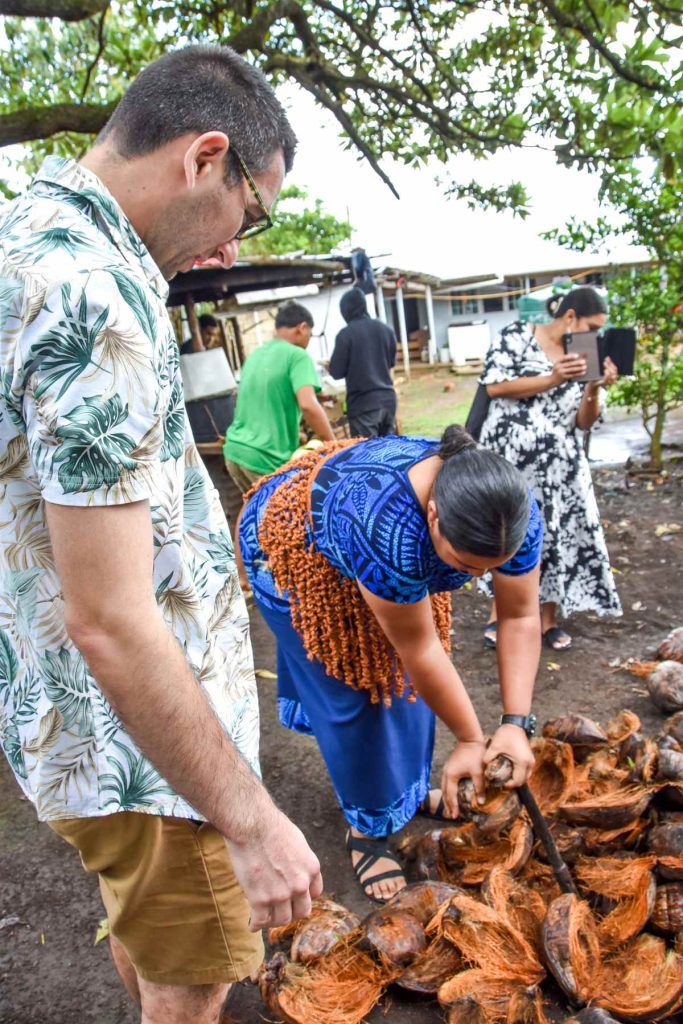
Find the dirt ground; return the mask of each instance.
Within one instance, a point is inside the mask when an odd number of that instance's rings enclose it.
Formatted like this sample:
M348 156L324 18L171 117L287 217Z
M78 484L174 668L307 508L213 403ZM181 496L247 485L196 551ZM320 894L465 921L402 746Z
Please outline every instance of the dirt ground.
M139 1018L126 998L113 969L105 943L93 945L98 920L103 916L95 880L85 875L74 852L35 819L33 808L21 798L3 757L0 770L0 1023L14 1024L134 1024ZM571 620L575 648L563 655L543 651L534 707L541 721L572 710L603 720L627 705L641 716L647 729L656 731L660 719L644 694L641 681L610 666L612 661L633 656L645 658L671 627L683 624L683 532L657 536L658 524L683 524L683 463L660 485L627 479L622 468L596 471L597 492L624 610L623 618L604 621L586 614ZM262 760L265 780L281 807L300 825L320 857L327 886L341 900L362 913L370 909L356 888L342 848L343 822L314 741L280 729L275 718L275 682L261 680ZM471 591L455 595L456 662L466 681L485 727L494 726L499 710L494 655L483 650L482 631L486 613L485 602ZM394 997L388 1010L385 1002L369 1019L400 1024L426 1024L443 1019L436 1005ZM233 1021L250 1024L269 1017L252 985L240 985L228 1005ZM274 645L258 614L253 615L253 637L256 667L274 670ZM442 729L437 738L435 780L450 743ZM14 915L19 923L6 923Z

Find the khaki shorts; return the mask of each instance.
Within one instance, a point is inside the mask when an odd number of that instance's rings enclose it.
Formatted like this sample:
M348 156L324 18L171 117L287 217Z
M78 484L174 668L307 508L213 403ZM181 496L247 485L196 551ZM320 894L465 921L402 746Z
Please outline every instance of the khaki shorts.
M51 828L79 851L85 870L99 874L100 888L112 934L121 942L140 978L160 984L190 985L237 982L252 974L263 961L262 935L248 931L249 907L235 876L224 840L213 826L185 819L132 812L121 812L97 818L78 818L49 822Z
M226 459L225 464L228 472L241 494L246 494L256 482L262 478L263 474L253 471L230 460Z

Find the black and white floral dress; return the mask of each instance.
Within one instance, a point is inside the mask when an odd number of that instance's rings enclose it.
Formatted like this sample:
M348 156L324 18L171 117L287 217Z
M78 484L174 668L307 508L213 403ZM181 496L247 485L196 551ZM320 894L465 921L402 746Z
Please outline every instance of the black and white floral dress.
M542 511L544 523L540 594L541 602L555 602L564 616L580 611L590 611L603 615L621 615L621 610L602 529L588 462L583 449L583 435L575 423L583 392L582 384L567 382L551 390L523 399L493 398L480 437L481 444L503 455L525 475ZM534 337L529 325L517 322L506 327L489 347L481 382L486 385L551 373L552 364ZM489 585L484 581L484 589L490 593Z

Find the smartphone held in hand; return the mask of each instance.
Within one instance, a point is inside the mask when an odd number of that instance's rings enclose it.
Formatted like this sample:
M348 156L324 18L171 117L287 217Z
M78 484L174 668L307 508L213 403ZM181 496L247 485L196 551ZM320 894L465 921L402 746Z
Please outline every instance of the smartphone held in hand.
M568 333L563 336L563 345L566 354L576 355L586 361L586 371L584 375L573 379L579 382L584 382L600 380L603 375L597 331Z

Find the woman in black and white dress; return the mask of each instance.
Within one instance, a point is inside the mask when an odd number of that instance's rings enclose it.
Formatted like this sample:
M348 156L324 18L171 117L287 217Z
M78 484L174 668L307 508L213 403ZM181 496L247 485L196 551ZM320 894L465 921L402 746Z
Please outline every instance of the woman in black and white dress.
M601 412L601 390L615 381L618 368L607 357L602 380L581 384L576 381L587 372L584 359L564 352L562 337L567 333L602 329L606 321L607 307L601 296L591 287L580 287L548 301L548 311L553 318L549 323L534 325L517 322L507 326L489 348L481 381L492 399L480 437L481 444L501 454L523 472L540 506L544 522L544 540L541 564L541 625L545 643L555 651L571 647L571 636L558 625L558 614L566 617L577 611L590 611L602 615L621 615L621 608L613 578L587 460L583 448L583 432L591 428ZM495 599L485 634L487 646L496 646Z

